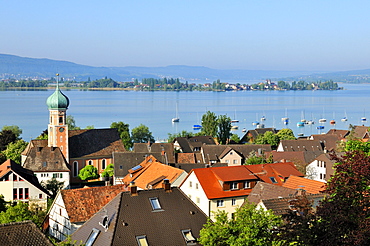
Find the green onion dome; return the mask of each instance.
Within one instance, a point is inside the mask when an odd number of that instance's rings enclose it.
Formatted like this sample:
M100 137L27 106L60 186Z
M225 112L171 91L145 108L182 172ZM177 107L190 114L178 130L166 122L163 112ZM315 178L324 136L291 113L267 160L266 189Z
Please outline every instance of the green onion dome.
M51 94L48 98L46 102L47 105L49 109L67 109L69 105L69 101L68 97L63 94L60 90L58 84L55 91L52 95Z

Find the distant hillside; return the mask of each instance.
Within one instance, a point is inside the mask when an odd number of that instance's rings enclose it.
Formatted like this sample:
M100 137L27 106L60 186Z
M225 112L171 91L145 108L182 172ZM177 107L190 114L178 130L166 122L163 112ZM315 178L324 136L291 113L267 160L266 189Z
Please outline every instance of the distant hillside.
M353 83L370 83L370 69L366 69L364 70L360 70L346 71L327 73L314 74L301 76L295 76L282 78L282 80L289 81L296 81L303 80L309 82L322 81L333 80L334 82Z
M146 78L161 78L166 77L181 78L190 82L195 81L208 81L212 82L218 79L222 81L238 81L240 82L254 80L261 80L292 76L296 76L310 73L295 71L274 71L252 70L221 70L198 66L182 66L178 65L174 66L158 67L97 67L82 65L70 62L45 59L28 58L11 55L0 54L0 79L17 78L15 79L26 78L51 78L58 72L62 77L76 80L77 81L85 81L90 77L91 80L98 79L105 77L111 78L117 81L130 81L135 78L139 79Z

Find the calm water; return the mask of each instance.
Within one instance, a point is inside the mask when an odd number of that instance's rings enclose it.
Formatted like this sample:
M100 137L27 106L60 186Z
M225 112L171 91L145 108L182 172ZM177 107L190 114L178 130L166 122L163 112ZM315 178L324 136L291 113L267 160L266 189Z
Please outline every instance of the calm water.
M367 106L370 99L370 85L344 85L345 90L339 91L269 91L265 92L255 91L220 92L161 92L111 91L87 91L69 90L63 92L70 98L70 105L67 114L74 116L77 125L83 128L92 124L96 128L108 128L113 121L122 121L129 124L131 129L141 124L147 125L157 140L167 138L167 134L181 132L182 130L193 131L192 126L200 123L201 116L208 110L220 114L227 114L230 118L239 120L239 130L233 132L242 137L242 128L253 129L252 121L259 121L262 116L266 116L265 127L273 127L280 129L288 127L295 131L296 135L300 133L307 135L320 133L315 127L322 125L326 128L321 132L325 132L332 128L341 129L348 129L349 124L367 124L361 122L361 117L367 117L370 121L370 110ZM0 101L2 106L0 110L0 128L4 125L18 125L23 131L22 137L27 141L38 136L41 132L47 128L48 120L48 111L45 101L52 94L53 90L43 91L0 91ZM297 123L303 117L307 120L314 120L315 124L297 128ZM176 115L176 104L178 105L179 123L172 123L171 119ZM282 123L281 118L286 116L290 119L287 126ZM327 119L327 123L321 124L317 121L321 118ZM347 115L348 121L342 123L340 119ZM336 126L329 125L332 119L336 120Z

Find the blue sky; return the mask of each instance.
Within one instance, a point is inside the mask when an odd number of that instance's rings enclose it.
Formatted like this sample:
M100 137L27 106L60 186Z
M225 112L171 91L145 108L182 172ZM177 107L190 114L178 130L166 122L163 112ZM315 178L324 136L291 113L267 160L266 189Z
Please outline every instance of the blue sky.
M370 47L370 1L322 0L244 0L214 1L202 0L132 0L102 1L88 0L38 1L0 0L0 53L36 58L45 58L69 61L90 66L156 66L179 65L202 66L221 69L336 71L344 70L369 69Z

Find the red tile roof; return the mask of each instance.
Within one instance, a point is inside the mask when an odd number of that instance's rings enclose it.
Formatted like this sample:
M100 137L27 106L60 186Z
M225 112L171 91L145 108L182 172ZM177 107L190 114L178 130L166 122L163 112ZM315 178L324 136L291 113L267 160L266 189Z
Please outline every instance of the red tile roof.
M225 166L227 167L212 168L213 174L221 180L225 182L232 181L247 180L251 180L256 179L256 176L244 166L231 166L229 167Z
M325 190L326 184L323 182L318 181L292 175L286 180L286 181L283 185L283 187L294 189L303 189L307 192L313 194L317 194Z
M82 222L86 221L91 217L110 201L117 195L123 191L127 191L127 187L124 185L116 185L112 186L92 187L87 188L75 189L62 190L61 194L71 223Z

